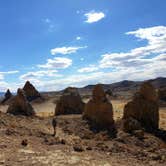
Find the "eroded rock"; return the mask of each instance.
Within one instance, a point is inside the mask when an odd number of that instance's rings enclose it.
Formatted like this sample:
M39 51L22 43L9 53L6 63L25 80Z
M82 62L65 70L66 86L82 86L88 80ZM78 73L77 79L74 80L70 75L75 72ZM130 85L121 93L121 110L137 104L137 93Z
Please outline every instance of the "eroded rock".
M127 103L124 108L124 114L123 116L124 124L123 126L124 130L129 132L135 129L131 129L131 127L130 123L132 123L131 119L135 119L135 121L138 121L143 128L148 131L153 131L159 128L159 110L156 92L154 88L149 82L146 82L142 84L142 85L139 92L134 96L133 100ZM138 128L138 125L137 126Z
M55 111L55 115L59 115L72 114L82 114L84 107L84 103L83 103L81 98L76 88L68 88L64 90L64 92L60 98L57 102L56 108Z
M100 86L99 84L94 87L93 92L92 99L85 105L85 109L83 114L83 118L86 119L88 119L92 124L98 128L105 129L107 129L111 131L115 129L114 126L113 113L113 109L112 105L108 100L106 97L106 95L101 85Z
M0 103L4 104L8 102L9 102L9 101L12 97L13 96L9 89L8 89L5 94L4 96L6 97L2 100L2 102Z
M26 97L23 90L22 89L18 89L17 94L12 100L12 102L11 102L7 111L7 113L9 113L15 115L33 116L35 115L35 111L33 109L31 105L26 98Z
M23 89L25 93L26 97L28 101L32 101L38 98L41 98L41 95L40 94L32 84L28 81L27 81L24 86Z

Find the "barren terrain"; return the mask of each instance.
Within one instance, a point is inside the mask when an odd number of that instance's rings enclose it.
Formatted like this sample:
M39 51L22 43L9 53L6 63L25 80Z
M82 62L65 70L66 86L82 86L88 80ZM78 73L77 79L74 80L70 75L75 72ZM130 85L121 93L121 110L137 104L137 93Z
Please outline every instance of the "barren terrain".
M52 136L53 130L51 124L51 117L54 113L55 105L52 99L41 104L32 104L39 117L32 118L28 118L21 116L17 117L3 113L0 113L0 165L26 165L40 165L38 166L47 165L96 165L109 165L127 165L125 166L134 165L166 165L166 143L160 139L150 134L146 133L144 139L140 139L135 136L121 132L119 128L119 121L122 116L122 111L126 101L113 100L114 114L118 130L117 138L112 139L105 131L99 133L95 133L89 129L87 122L82 119L81 115L74 115L58 116L58 123L56 138ZM160 128L166 130L166 109L162 108L160 111ZM8 106L0 106L1 112L5 112Z

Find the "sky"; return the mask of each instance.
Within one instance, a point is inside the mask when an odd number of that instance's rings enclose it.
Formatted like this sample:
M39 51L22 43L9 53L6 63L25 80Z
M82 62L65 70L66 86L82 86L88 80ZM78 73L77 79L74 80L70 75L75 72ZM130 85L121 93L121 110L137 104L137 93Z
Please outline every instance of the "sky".
M27 80L31 81L40 91L54 91L63 89L70 86L82 87L89 84L106 83L111 83L126 80L144 80L153 78L166 76L166 0L94 0L92 1L86 0L11 0L0 0L0 91L4 91L8 88L14 91L23 86Z

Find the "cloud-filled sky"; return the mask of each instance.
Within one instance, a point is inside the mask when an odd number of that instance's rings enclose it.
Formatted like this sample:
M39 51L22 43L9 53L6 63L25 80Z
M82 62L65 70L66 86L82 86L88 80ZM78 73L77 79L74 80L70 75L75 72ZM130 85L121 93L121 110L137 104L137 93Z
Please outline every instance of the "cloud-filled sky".
M6 0L0 2L0 91L4 91L9 87L12 91L16 91L18 87L22 87L26 80L30 80L40 91L46 91L59 90L69 86L74 86L81 87L88 84L105 83L110 83L124 80L142 80L166 76L166 1L162 0L101 0L95 0L91 1L87 0L27 0Z

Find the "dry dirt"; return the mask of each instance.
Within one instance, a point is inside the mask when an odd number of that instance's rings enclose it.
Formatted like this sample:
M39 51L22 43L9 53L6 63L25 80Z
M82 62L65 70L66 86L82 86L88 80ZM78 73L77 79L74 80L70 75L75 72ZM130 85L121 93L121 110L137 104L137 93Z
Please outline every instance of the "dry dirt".
M54 138L52 135L53 131L51 124L52 117L48 117L54 114L55 105L51 100L42 104L33 104L33 106L37 112L38 117L32 118L28 118L21 116L16 117L2 113L0 113L0 165L11 166L29 166L33 165L37 166L50 165L50 166L71 165L112 166L117 166L121 165L125 166L160 165L166 166L166 142L157 137L156 137L151 134L145 133L144 139L140 139L135 136L120 131L119 125L119 121L122 116L122 112L125 102L126 101L112 101L114 109L114 117L115 117L118 130L117 138L110 138L107 132L103 131L98 133L90 130L86 121L82 120L81 115L75 115L59 116L57 119L58 124L57 129L57 134ZM166 131L166 108L162 108L160 111L160 128ZM3 112L8 108L5 106L0 106L0 110Z

